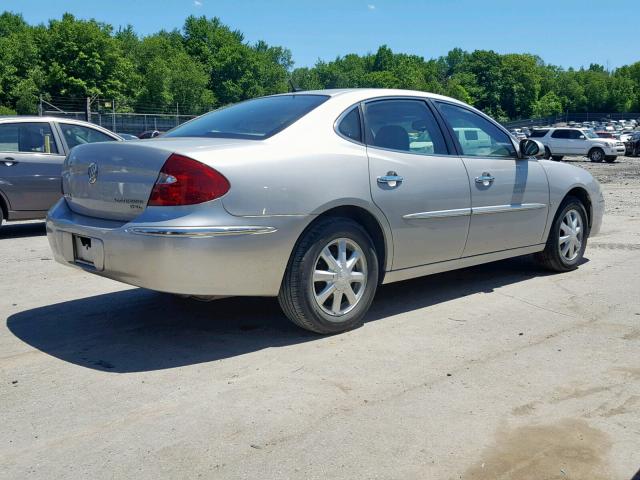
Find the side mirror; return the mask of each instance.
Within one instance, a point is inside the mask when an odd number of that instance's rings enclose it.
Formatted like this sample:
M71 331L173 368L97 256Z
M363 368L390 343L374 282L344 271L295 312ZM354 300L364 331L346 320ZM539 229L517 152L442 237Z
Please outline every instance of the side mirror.
M586 137L584 135L580 135L579 138L579 139L584 140Z
M540 142L536 140L528 139L524 139L520 141L520 154L521 158L531 158L529 157L542 158L545 152L544 145Z

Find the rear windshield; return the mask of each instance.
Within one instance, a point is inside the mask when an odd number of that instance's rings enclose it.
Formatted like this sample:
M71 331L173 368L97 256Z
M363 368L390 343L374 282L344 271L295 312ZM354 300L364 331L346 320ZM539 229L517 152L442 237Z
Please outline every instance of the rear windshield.
M298 94L296 95L283 95L253 99L216 110L175 128L163 136L166 137L199 137L253 139L260 140L271 136L284 129L330 98L324 95L316 95Z
M530 137L535 137L533 138L540 137L544 137L548 131L547 129L543 129L539 130L533 130L529 136Z

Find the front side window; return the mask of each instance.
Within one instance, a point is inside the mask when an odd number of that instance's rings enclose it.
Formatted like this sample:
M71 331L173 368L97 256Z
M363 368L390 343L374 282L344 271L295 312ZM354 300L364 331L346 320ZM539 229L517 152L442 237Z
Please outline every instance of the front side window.
M58 153L58 149L49 123L45 122L22 122L14 123L0 124L0 151L7 152L32 153Z
M116 140L113 137L109 136L104 133L92 128L74 124L60 123L60 128L69 148L70 149L78 145L90 143L112 141Z
M371 146L425 155L446 155L448 152L444 138L435 118L423 100L381 100L366 104L365 121L367 136L367 143Z
M175 128L165 134L164 137L197 137L250 139L259 140L270 137L284 129L326 101L329 97L324 95L296 94L294 95L280 95L249 100L213 111Z
M509 135L494 124L481 116L465 108L445 103L438 102L440 111L450 125L459 144L463 155L481 157L516 157L516 152Z
M338 127L338 131L343 135L348 138L357 142L362 142L361 125L360 120L360 116L358 107L354 107L348 114L344 116L340 123Z

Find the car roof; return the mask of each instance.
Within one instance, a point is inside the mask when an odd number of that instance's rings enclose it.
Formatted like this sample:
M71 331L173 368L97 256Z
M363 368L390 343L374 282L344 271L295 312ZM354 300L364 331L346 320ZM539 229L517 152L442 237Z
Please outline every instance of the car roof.
M75 119L71 119L63 117L49 116L21 115L19 116L4 116L0 117L0 122L40 122L61 121L66 123L70 123L75 124L103 128L98 125L88 122L80 120Z
M0 116L0 124L5 123L17 123L40 122L51 122L53 121L84 126L92 128L120 138L118 134L107 129L99 125L93 123L80 120L54 116L36 116L33 115L29 116Z
M343 97L345 96L352 97L353 101L361 101L378 97L401 96L428 98L450 101L450 102L465 105L465 103L453 98L429 92L413 90L403 89L367 88L346 88L342 89L329 89L301 91L278 94L276 95L324 95L332 97Z

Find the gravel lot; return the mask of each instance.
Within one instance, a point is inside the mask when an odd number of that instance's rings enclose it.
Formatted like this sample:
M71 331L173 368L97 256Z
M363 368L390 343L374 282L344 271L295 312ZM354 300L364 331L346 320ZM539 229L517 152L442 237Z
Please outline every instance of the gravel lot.
M41 222L9 225L0 232L0 463L0 478L78 478L371 479L631 479L640 465L640 159L623 158L613 164L592 164L574 159L597 176L605 188L607 214L601 235L590 240L585 262L575 273L546 275L526 257L381 287L364 328L335 337L318 337L295 328L282 316L274 299L227 299L209 303L192 302L123 285L53 263Z

